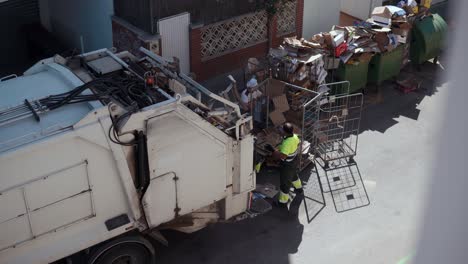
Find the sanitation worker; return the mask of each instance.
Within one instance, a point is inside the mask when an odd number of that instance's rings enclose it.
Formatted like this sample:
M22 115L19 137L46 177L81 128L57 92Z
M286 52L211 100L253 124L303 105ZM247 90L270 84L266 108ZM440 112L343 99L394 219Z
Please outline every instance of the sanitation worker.
M302 183L297 172L297 157L299 150L300 139L297 134L294 134L294 129L291 123L285 123L282 128L283 140L281 144L278 149L274 149L270 146L273 152L273 157L279 160L280 164L280 191L278 197L278 205L281 207L286 207L287 209L287 204L291 198L290 197L289 192L292 184L292 186L297 194L303 194Z

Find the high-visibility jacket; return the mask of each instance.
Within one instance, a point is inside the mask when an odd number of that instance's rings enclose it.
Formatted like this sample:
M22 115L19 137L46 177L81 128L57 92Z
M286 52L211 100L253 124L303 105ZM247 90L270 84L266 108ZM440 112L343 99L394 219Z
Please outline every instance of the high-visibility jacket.
M280 152L287 156L285 160L283 161L288 162L292 162L295 158L297 155L299 151L299 146L300 140L298 136L299 135L294 134L294 135L283 139L283 140L279 148Z

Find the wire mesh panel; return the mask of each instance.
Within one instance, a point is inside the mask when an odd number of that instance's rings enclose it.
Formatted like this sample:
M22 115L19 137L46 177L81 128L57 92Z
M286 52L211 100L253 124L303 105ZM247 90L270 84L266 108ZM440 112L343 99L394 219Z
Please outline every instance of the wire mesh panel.
M316 166L310 172L311 174L307 182L304 180L304 206L308 222L309 223L321 212L326 205L325 198L323 192L322 185Z
M344 96L349 94L350 86L350 82L348 81L339 81L341 82L336 82L323 84L318 87L318 91L326 94L329 96L323 96L325 97L321 99L328 99L330 95L332 95L336 97L340 96Z
M328 193L332 191L337 191L345 189L350 187L354 187L357 183L355 177L356 174L352 171L350 166L347 163L347 161L343 161L344 164L336 167L331 166L328 170L322 170L320 174L320 178L324 192Z
M346 160L342 160L338 162L334 161L329 169L323 169L323 164L320 160L316 160L319 166L317 171L323 192L326 193L330 193L336 210L339 213L363 207L369 205L370 201L357 164L351 164L350 166Z
M332 95L328 96L327 103L321 105L320 109L317 133L318 142L315 155L323 160L325 170L329 167L330 161L347 158L349 163L354 163L353 157L356 155L363 100L363 94L355 94L351 95L337 96Z
M358 167L356 164L354 164L336 171L335 177L352 178L356 180L354 186L349 187L334 191L331 191L331 194L335 208L338 213L344 212L363 207L370 205L370 200L368 195L363 181ZM328 182L330 188L332 188L329 180Z
M319 95L314 98L310 100L303 105L302 137L302 150L299 162L301 170L309 165L312 161L309 154L313 152L316 146L317 140L316 134L317 125L319 121L320 101L321 95Z

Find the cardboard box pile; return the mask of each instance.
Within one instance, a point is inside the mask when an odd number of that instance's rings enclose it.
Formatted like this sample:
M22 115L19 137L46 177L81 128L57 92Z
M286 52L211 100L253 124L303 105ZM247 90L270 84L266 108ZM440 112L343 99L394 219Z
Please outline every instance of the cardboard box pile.
M381 6L374 9L368 21L358 22L353 26L342 27L338 26L334 26L330 32L324 32L314 35L310 40L303 39L287 38L279 48L270 50L270 57L277 59L279 61L278 65L284 65L286 69L285 74L273 76L288 82L312 89L317 86L324 83L327 71L338 68L340 62L342 63L357 64L363 62L369 62L374 54L390 51L401 45L407 44L411 25L408 21L408 13L403 7L391 6ZM299 83L305 79L309 81L306 83ZM313 65L308 68L303 66ZM405 3L412 1L401 1Z
M406 12L401 8L394 6L384 6L380 7L376 7L371 14L371 18L364 22L358 23L352 27L346 27L345 29L348 33L349 37L347 40L349 44L348 52L339 57L343 63L356 64L363 62L369 62L374 54L390 51L407 42L407 38L410 31L411 27L407 20Z
M299 40L293 37L294 38L286 38L281 46L275 49L271 49L269 55L271 63L274 66L272 72L274 78L299 86L310 89L313 89L324 83L327 75L326 69L324 68L325 64L323 59L323 55L320 51L322 47L326 47L325 43L321 43L313 41L307 41L303 39Z
M270 153L266 148L267 145L276 146L277 146L281 143L282 139L282 138L278 130L274 127L270 127L270 128L265 129L260 132L256 135L257 139L255 144L256 146L256 151L260 154L266 156Z

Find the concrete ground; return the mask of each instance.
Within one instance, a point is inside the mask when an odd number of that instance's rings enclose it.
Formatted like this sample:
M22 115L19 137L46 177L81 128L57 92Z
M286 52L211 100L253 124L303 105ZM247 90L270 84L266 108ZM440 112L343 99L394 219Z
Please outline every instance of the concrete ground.
M276 208L264 215L234 223L221 223L210 226L196 233L188 235L170 231L164 233L169 241L170 247L158 247L159 263L280 263L313 263L328 264L343 263L378 264L397 263L414 253L423 210L431 205L425 203L427 195L426 190L429 183L431 166L436 162L438 132L443 115L442 109L446 101L448 83L438 76L442 71L439 66L428 63L422 66L422 72L411 72L404 70L402 74L423 80L420 91L408 94L403 94L395 90L395 84L390 82L385 83L382 88L382 100L376 100L373 93L366 95L366 102L374 102L367 105L363 112L358 149L357 162L370 199L369 206L342 213L336 213L330 194L325 195L326 207L312 222L308 223L306 210L303 201L298 209L298 217L288 216ZM302 177L316 177L310 167ZM259 179L259 181L277 182L278 178L270 175L271 179Z

